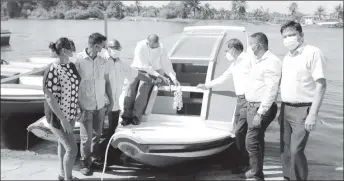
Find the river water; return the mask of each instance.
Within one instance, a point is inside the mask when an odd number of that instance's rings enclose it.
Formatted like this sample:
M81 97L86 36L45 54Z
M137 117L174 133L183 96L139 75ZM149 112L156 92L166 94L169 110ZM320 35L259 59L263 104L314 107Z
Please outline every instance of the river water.
M48 47L50 41L54 41L61 36L65 36L74 40L78 52L85 48L87 44L88 36L94 32L104 33L104 22L99 20L10 20L1 22L2 29L9 29L12 33L10 42L11 46L5 47L1 47L1 59L9 61L21 61L29 57L34 57L49 56L50 54ZM328 85L325 98L319 114L328 125L320 125L318 130L327 136L323 143L331 142L333 148L342 150L343 144L343 29L339 29L308 27L304 27L305 39L306 43L313 45L321 49L327 58L328 74ZM128 60L132 59L135 46L138 41L144 39L151 33L155 33L159 35L166 48L170 49L177 40L180 33L187 24L163 22L145 21L138 22L128 21L108 21L108 38L117 38L121 43L123 47L122 57ZM259 32L263 32L269 37L269 46L271 51L282 59L287 51L283 45L281 36L279 32L280 26L247 24L239 22L223 21L215 24L230 25L241 25L246 27L249 33ZM204 22L200 24L212 24Z

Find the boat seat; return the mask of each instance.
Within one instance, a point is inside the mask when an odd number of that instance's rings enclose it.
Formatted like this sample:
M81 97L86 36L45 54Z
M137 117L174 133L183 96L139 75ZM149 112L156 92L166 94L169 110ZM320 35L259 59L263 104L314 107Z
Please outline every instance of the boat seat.
M43 76L22 76L24 77L20 77L19 80L19 84L30 85L44 86L42 84L43 80Z

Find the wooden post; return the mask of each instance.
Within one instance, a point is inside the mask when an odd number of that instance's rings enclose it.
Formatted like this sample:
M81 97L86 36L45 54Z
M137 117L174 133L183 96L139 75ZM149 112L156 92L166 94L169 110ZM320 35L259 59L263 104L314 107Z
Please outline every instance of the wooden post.
M107 13L104 13L104 31L106 38L108 36L107 29Z

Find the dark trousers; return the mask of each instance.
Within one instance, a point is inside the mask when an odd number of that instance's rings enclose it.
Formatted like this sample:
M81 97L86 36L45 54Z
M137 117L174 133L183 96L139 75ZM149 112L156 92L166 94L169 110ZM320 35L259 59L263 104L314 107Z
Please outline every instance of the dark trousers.
M247 130L247 111L246 113L247 108L246 99L244 98L239 98L238 96L235 114L235 133L236 145L237 149L239 152L240 157L238 160L237 167L246 166L250 165L249 164L249 160L248 153L245 146L245 142Z
M308 166L306 157L304 153L305 148L309 137L309 132L305 130L305 120L309 112L310 106L300 107L294 107L288 106L282 103L280 117L279 116L280 128L280 134L281 157L283 169L283 176L289 178L292 180L307 180L308 174Z
M258 110L260 105L259 103L247 103L247 119L248 129L246 137L246 148L249 154L249 157L251 169L251 173L252 173L254 178L261 180L264 180L263 165L264 160L265 142L264 138L265 136L265 132L267 128L274 119L276 115L277 111L277 104L273 103L271 107L269 109L263 116L260 127L254 127L252 123L253 123L253 119L257 113Z
M140 84L140 80L139 78L135 78L135 79L127 88L126 94L124 100L124 110L123 108L122 118L127 119L134 117L136 117L140 119L142 115L143 115L149 100L150 94L152 90L154 85L148 82L142 82L142 84Z
M116 129L118 125L119 117L120 114L120 110L116 111L112 111L108 114L109 126L106 138L109 140L113 134L114 134Z

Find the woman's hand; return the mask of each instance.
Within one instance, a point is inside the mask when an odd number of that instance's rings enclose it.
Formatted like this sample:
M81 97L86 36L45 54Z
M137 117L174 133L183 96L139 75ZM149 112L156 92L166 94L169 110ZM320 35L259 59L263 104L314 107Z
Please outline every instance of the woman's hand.
M61 124L63 128L63 131L67 133L68 134L72 133L73 131L73 129L71 125L68 121L69 120L63 119L65 120L61 120Z

